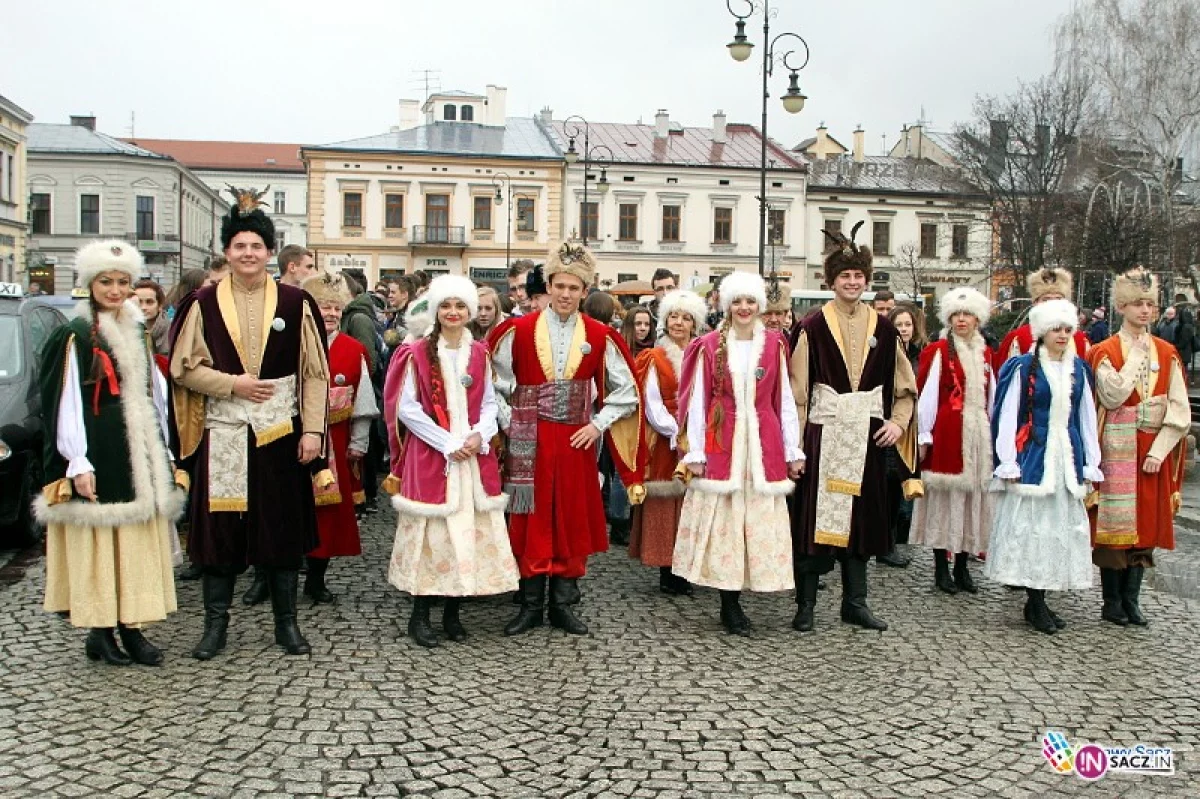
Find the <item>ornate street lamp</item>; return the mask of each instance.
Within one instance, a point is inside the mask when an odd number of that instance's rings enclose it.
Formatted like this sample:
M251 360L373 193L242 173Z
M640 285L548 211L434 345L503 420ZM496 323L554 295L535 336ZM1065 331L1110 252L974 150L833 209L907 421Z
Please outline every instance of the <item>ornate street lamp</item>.
M807 98L800 89L798 81L798 72L807 66L810 54L807 42L798 34L787 32L779 34L772 40L770 33L770 22L773 12L770 6L770 0L737 0L747 8L743 15L733 10L733 0L726 0L728 11L737 19L734 39L726 46L734 61L743 62L750 58L755 45L746 37L745 28L746 20L756 12L761 13L763 20L763 40L766 44L763 51L760 180L759 210L760 218L758 261L760 275L765 275L765 262L767 219L767 194L766 190L768 102L770 98L767 80L771 77L776 61L776 45L785 38L797 40L803 49L803 61L797 65L790 63L790 57L801 51L795 48L783 52L777 58L789 72L789 86L785 94L780 98L786 112L795 114L802 111Z
M582 210L580 214L580 229L583 246L588 244L588 229L585 215L588 208L589 179L592 165L597 164L600 170L596 188L602 196L607 193L610 185L607 176L607 166L614 160L612 150L605 145L599 144L594 147L590 147L590 128L588 122L580 116L574 115L563 121L563 129L568 138L568 147L563 156L569 166L577 163L581 155L576 146L576 141L582 132L583 140L583 150L582 154L584 165ZM596 158L601 152L606 153L608 158ZM599 217L599 208L597 208L597 229Z

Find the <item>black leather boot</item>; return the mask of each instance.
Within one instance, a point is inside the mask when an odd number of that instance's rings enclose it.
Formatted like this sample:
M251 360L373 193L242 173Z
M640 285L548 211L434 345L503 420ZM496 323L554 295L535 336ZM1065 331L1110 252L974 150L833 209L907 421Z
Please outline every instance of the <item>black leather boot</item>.
M461 598L455 597L445 597L443 612L443 629L446 635L451 641L460 642L466 640L468 635L460 619Z
M254 567L253 579L251 585L243 595L242 600L243 604L250 606L260 604L268 599L269 595L269 589L265 569L258 567Z
M579 603L581 598L576 579L572 578L550 577L550 588L549 619L551 625L573 635L585 635L589 632L587 625L574 614L571 606Z
M955 586L960 590L969 593L974 594L978 593L978 589L971 576L968 566L968 553L964 552L955 553L955 563L953 573L953 578Z
M623 518L614 518L610 524L610 541L613 545L622 546L628 546L630 538L631 525L631 521L629 517Z
M1148 626L1148 621L1141 612L1139 602L1140 589L1144 574L1144 566L1131 566L1122 571L1121 590L1122 607L1128 619L1129 623L1140 626Z
M694 593L694 589L691 583L686 579L677 575L672 575L676 595L687 596L692 596Z
M142 665L153 666L161 665L163 658L162 652L145 638L140 629L131 628L119 623L118 631L122 644L134 662Z
M904 568L910 566L910 559L902 553L894 546L887 554L877 556L876 560L879 564L895 568Z
M1026 589L1028 598L1026 606L1025 617L1034 628L1040 632L1047 634L1054 634L1058 629L1051 618L1044 600L1044 590L1036 589Z
M947 558L947 551L943 549L934 549L935 573L935 585L939 590L952 595L958 593L958 588L951 577L949 564Z
M867 605L867 580L866 561L847 555L842 562L843 596L841 611L841 618L843 622L857 625L864 628L884 631L888 629L887 623L875 617Z
M439 646L439 641L430 621L430 610L432 603L431 597L425 596L414 596L412 610L408 626L408 635L419 645L426 648L433 648Z
M1050 618L1057 630L1065 629L1067 623L1060 617L1046 604L1046 610ZM1028 601L1024 608L1024 616L1026 621L1032 623L1032 608ZM1009 588L1013 588L1011 585Z
M721 622L727 633L742 636L748 636L751 630L751 626L740 605L740 591L734 591L720 590L721 602Z
M334 602L335 597L327 588L325 584L325 577L329 564L329 559L308 557L307 561L308 569L305 580L304 593L312 600L313 604L329 604Z
M814 630L814 614L817 597L819 577L815 574L804 574L797 586L797 598L798 608L792 623L793 629L800 632L806 632Z
M190 564L180 572L177 578L180 581L192 581L200 579L203 574L203 569L199 566L195 564Z
M517 615L504 628L504 635L509 636L520 635L543 625L543 618L546 590L547 576L543 574L520 579L520 587L517 593L521 600L521 607Z
M1101 568L1100 571L1103 601L1102 612L1102 619L1121 626L1126 626L1129 622L1122 599L1123 579L1123 570Z
M268 571L267 578L270 589L271 599L275 622L275 640L289 655L306 655L311 653L311 647L298 628L297 619L297 597L298 571L273 569Z
M202 591L205 614L204 632L201 639L192 652L193 657L200 660L210 660L225 647L230 607L232 603L235 584L235 575L221 573L205 572L202 577Z
M663 566L658 568L660 578L659 585L660 591L665 594L672 595L677 594L675 581L670 566Z
M122 651L115 640L113 628L91 628L85 643L85 653L89 659L95 661L103 659L109 665L125 666L129 665L134 661Z

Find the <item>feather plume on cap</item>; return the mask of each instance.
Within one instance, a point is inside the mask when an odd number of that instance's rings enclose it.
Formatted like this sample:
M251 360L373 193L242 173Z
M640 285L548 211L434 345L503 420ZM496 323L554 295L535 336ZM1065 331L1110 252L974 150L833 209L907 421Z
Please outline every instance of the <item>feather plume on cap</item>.
M568 242L563 242L560 246L550 252L544 268L546 283L552 283L554 275L561 273L571 274L583 281L585 288L590 287L594 280L597 263L594 254L586 247Z
M221 238L223 248L228 249L233 238L240 232L253 232L260 236L268 250L274 252L276 242L273 221L259 208L267 203L262 199L271 185L260 191L250 188L240 188L227 184L228 189L234 199L229 211L222 219Z
M832 233L825 229L821 230L829 242L829 246L824 256L824 276L826 285L832 286L837 275L850 269L862 271L867 281L871 280L873 269L873 256L870 248L865 245L858 245L855 241L856 234L865 222L861 220L852 227L849 239L840 231Z
M1145 267L1139 266L1126 272L1115 279L1112 290L1113 300L1113 305L1118 309L1129 303L1144 299L1149 300L1157 306L1159 302L1159 286L1157 278Z

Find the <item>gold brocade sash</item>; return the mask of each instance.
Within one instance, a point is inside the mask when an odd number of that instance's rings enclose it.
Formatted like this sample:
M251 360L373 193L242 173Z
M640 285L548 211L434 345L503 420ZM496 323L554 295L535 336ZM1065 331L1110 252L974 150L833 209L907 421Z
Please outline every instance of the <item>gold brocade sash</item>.
M295 376L265 381L274 385L273 397L262 403L256 403L234 396L227 398L207 397L206 429L209 433L208 470L209 474L209 512L245 512L248 508L248 450L245 431L248 426L253 433L256 447L261 447L288 435L293 431L293 418L299 411Z
M871 418L883 418L882 386L869 391L841 394L826 384L815 384L809 422L822 425L814 543L846 548L849 543L854 497L859 496L869 441Z

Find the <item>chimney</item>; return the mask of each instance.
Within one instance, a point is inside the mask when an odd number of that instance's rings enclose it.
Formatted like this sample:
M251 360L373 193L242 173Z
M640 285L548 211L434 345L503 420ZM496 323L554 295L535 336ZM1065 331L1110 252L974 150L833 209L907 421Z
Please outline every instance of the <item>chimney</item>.
M853 133L853 158L856 163L863 163L865 156L865 133L860 123Z
M1005 167L1008 153L1009 133L1009 123L1002 119L990 120L990 133L988 146L987 169L989 174L996 176L1002 173Z
M669 135L669 116L667 110L663 109L659 109L656 113L655 118L655 138L667 138Z
M540 117L542 124L549 126L553 121L553 110L547 106L540 110Z
M827 127L822 123L817 129L816 141L814 147L817 159L820 160L825 160L828 144L828 140Z
M506 123L506 106L507 88L499 86L488 84L486 88L486 98L487 109L485 125L497 127L504 127Z
M727 134L727 118L723 110L718 110L713 117L713 143L725 143L728 141Z
M420 111L421 101L410 99L401 99L399 102L399 123L396 129L401 131L415 128L420 125Z
M96 116L84 116L70 115L70 125L86 128L90 131L94 132L96 128Z
M907 124L903 124L900 135L903 145L902 157L908 158L911 153L911 140L909 134L909 128Z

